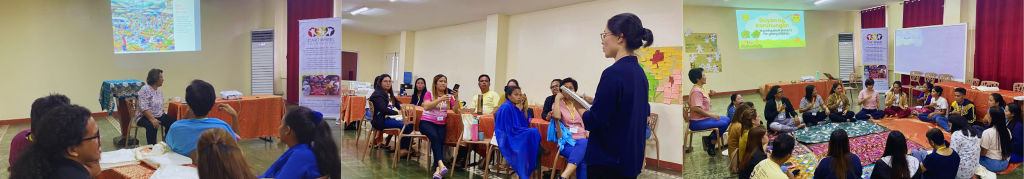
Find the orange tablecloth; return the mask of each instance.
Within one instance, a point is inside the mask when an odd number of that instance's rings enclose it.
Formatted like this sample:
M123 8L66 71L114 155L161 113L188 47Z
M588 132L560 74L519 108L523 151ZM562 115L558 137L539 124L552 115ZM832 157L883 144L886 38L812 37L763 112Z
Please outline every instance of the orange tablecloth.
M403 104L411 104L411 97L407 96L405 97L395 97Z
M990 106L988 104L988 100L992 93L998 93L1002 95L1006 103L1014 103L1013 97L1020 96L1024 96L1024 93L1005 90L1002 90L994 92L988 92L972 89L970 85L954 82L943 82L934 84L934 86L940 86L944 89L942 96L947 99L947 101L951 103L955 100L954 93L954 89L958 87L964 88L968 91L964 98L975 104L975 110L976 118L980 119L987 115L987 111Z
M238 112L239 118L238 134L242 139L246 139L262 137L278 137L278 128L283 117L286 112L283 97L272 95L256 95L254 96L245 96L239 100L227 100L217 99L216 104L228 104ZM167 113L179 120L183 119L188 108L188 104L183 104L180 102L170 102ZM231 125L231 118L229 114L218 109L215 105L213 109L209 112L208 117L220 119Z
M820 81L808 82L801 82L793 83L789 82L777 83L771 83L765 84L762 94L766 98L767 93L769 92L772 86L779 85L783 91L783 96L791 100L790 103L795 105L799 105L801 98L806 94L805 90L806 86L811 85L815 85L815 87L818 91L818 94L822 96L823 99L829 96L830 89L834 83L841 82L837 80L818 80ZM794 108L798 108L800 106L794 106Z
M344 96L342 104L340 107L341 116L341 120L345 122L345 126L349 125L349 123L355 122L360 120L364 120L366 112L366 97L362 96Z
M144 164L139 164L135 165L132 165L112 168L112 169L102 171L98 177L98 179L147 179L151 177L155 173L156 169Z

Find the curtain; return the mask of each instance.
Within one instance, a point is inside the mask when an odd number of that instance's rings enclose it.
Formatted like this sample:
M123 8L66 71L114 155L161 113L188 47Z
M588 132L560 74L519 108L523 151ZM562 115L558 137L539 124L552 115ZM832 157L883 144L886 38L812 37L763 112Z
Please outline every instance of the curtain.
M287 0L287 33L287 54L286 58L287 70L287 92L286 97L288 102L294 103L298 103L299 83L301 83L299 75L299 33L294 32L300 32L298 20L333 17L333 0Z
M943 9L944 0L912 0L903 2L903 28L907 28L924 26L939 25L943 24Z
M862 29L879 28L886 27L886 6L879 6L872 8L866 9L861 11L861 16Z
M975 48L974 77L983 81L995 81L1000 83L1000 89L1010 90L1015 82L1024 82L1024 32L1024 0L978 0L977 7L977 19L975 35Z

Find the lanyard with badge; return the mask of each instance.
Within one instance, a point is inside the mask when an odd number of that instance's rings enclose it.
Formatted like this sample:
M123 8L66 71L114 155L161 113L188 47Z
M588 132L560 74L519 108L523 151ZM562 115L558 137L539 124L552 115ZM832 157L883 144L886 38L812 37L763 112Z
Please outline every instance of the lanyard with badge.
M572 104L569 103L565 101L562 101L568 109L569 110L570 118L571 116L570 120L575 123L576 121L576 119L575 114L578 113L577 111ZM578 133L579 130L578 127L569 127L570 133Z

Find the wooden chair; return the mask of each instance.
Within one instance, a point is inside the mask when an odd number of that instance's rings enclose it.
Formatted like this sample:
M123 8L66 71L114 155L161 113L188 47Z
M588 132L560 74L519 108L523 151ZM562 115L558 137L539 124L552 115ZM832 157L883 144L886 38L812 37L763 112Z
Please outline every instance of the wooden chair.
M460 137L456 144L454 153L457 154L459 153L459 146L466 145L468 149L473 149L469 146L474 145L482 145L486 148L492 147L491 142L493 133L488 133L484 132L485 138L478 141L468 141L464 140ZM478 116L479 121L478 126L479 131L493 131L495 126L494 116L491 115ZM490 163L489 160L490 155L489 153L484 156L484 162L480 164L481 167L484 172L485 178L487 178L487 164ZM464 162L463 166L468 166L469 161L468 159ZM453 157L452 165L455 165L456 157ZM450 177L454 176L454 172L450 172ZM473 125L471 124L463 124L466 125Z
M133 137L137 142L133 143L130 148L134 148L139 146L141 142L138 137L138 129L143 127L137 125L139 120L149 120L147 119L142 119L134 120L139 117L135 115L138 109L140 104L138 104L138 99L134 97L131 98L126 98L126 103L128 111L127 111L133 122L131 122L130 128L135 130L129 131L129 135ZM157 140L160 141L165 135L160 131L163 131L163 127L158 124L153 124L157 131ZM125 148L129 147L128 143L132 142L125 138L126 143Z
M941 74L939 75L938 76L938 83L944 82L948 82L953 81L952 76L953 75L947 74Z
M857 87L858 84L863 82L860 76L856 73L850 73L849 78L849 85L848 87L844 87L844 89L851 98L854 91L855 93L857 89L863 87L863 85L860 85L860 87Z
M928 72L930 73L925 73L924 78L925 78L925 82L928 82L937 83L937 74L932 72Z
M690 123L689 118L690 106L687 98L684 98L683 105L683 113L684 123L686 123L686 127L683 127L684 133L684 143L685 147L683 147L682 160L681 168L685 168L686 160L685 156L688 149L692 149L692 138L694 133L703 132L712 132L711 136L712 135L718 136L719 146L725 140L720 136L717 128L712 128L703 130L695 131L691 131L689 128ZM720 160L721 155L716 155Z
M401 106L400 113L403 117L403 127L399 130L397 138L394 137L395 143L399 145L398 148L400 148L400 142L403 137L409 137L409 140L415 139L419 139L421 141L417 144L422 144L422 140L427 137L417 131L413 131L409 134L404 134L403 132L410 124L415 125L418 120L414 118L416 113L415 105L409 104L402 104ZM400 160L398 153L400 152L395 152L392 167L393 169L396 165L398 160ZM413 157L411 155L407 156L407 160L409 160ZM427 155L430 155L432 151L428 150Z
M362 160L364 160L367 154L370 153L370 149L372 149L371 144L373 144L375 140L374 139L375 136L379 133L387 132L391 131L392 132L396 132L400 135L402 133L401 129L389 129L379 130L373 129L371 125L370 127L370 131L368 136L367 137L366 151L364 151L364 153L361 159ZM373 102L371 100L369 107L371 114L375 114L376 112L373 106ZM372 120L364 120L368 122Z
M976 78L968 78L964 81L966 81L966 84L973 86L979 86L980 84L980 80Z
M659 118L658 114L654 113L650 113L649 117L647 119L648 124L650 128L652 134L651 138L647 139L647 141L654 141L656 148L655 147L656 155L656 160L660 161L660 142L656 134L656 130L658 125L659 119ZM659 167L660 167L660 162L655 165Z
M982 81L981 84L981 86L991 87L995 87L997 88L999 87L999 83L995 81Z
M1024 93L1024 83L1014 83L1013 86L1013 91L1017 92L1021 92Z

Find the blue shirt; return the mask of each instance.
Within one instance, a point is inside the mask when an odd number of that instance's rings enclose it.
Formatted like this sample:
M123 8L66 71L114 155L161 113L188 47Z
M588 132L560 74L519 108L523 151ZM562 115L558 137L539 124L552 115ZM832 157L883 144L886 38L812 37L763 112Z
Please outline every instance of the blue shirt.
M954 151L948 156L943 156L939 154L933 150L933 153L926 156L923 163L924 168L928 170L923 173L923 178L936 179L951 179L956 178L959 166L960 160L961 160L958 154Z
M259 178L300 179L313 179L321 177L315 155L310 144L299 144L290 148L276 161L268 169L263 175L259 176Z
M832 170L833 157L828 157L821 160L818 165L817 168L814 172L814 179L833 179L838 178L836 172ZM862 165L860 160L858 156L854 154L850 154L846 159L847 163L846 176L847 179L854 179L861 178L863 171Z
M648 102L648 79L635 56L626 56L617 61L603 71L596 91L592 108L582 114L583 123L591 133L584 162L589 165L602 165L612 168L619 174L625 176L639 176L644 158L647 118L650 114L650 106Z
M729 118L733 118L734 113L736 109L736 107L735 106L731 106L731 108L730 106L727 112L727 117Z
M176 153L186 156L190 156L191 153L196 151L197 143L201 134L208 129L216 128L220 128L227 131L237 138L230 125L219 119L213 118L207 118L205 119L188 119L176 121L170 128L165 140L169 147Z

